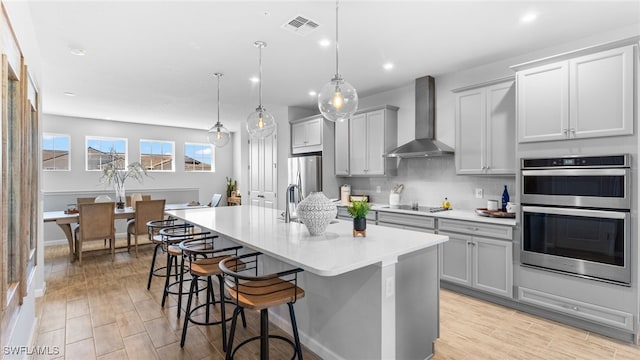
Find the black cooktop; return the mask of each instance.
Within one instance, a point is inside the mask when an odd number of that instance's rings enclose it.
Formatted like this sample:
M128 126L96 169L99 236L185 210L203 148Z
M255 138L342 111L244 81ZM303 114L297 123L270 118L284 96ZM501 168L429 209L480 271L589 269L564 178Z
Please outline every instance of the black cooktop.
M449 210L441 207L434 207L420 206L416 209L410 205L398 205L397 207L385 206L381 207L384 208L393 209L410 210L410 211L427 212L431 213Z

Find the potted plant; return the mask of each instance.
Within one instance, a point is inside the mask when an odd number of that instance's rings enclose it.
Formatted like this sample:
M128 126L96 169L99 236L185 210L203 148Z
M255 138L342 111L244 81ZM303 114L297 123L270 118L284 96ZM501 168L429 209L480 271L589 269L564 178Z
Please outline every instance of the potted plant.
M100 181L113 187L116 193L116 208L120 209L124 209L126 198L124 185L127 178L132 178L141 183L143 182L143 177L148 175L147 171L140 162L131 162L124 170L123 167L124 158L120 157L113 148L109 155L110 161L108 161L102 165L102 175Z
M365 200L357 200L352 202L347 208L348 213L353 217L353 225L355 231L362 231L366 229L366 216L370 208L369 203Z

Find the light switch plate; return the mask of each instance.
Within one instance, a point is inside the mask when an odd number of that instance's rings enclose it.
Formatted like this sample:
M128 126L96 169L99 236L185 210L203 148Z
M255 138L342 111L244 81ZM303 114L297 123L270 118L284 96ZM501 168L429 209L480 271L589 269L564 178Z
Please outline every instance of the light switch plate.
M481 188L476 188L475 191L475 197L481 199L483 198L483 189Z
M376 193L381 193L381 187L380 186L376 186Z

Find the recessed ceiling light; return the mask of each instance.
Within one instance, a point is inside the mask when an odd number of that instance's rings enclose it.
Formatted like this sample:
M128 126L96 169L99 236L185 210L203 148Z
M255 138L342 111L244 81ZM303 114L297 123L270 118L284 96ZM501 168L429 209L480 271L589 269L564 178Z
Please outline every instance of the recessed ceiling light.
M71 54L77 56L84 56L86 53L84 49L76 48L71 48L70 51Z
M394 64L389 62L384 64L383 63L383 68L386 70L390 70L394 68Z
M322 39L318 42L320 46L324 47L328 47L331 43L331 41L330 40L325 38L326 39Z
M64 94L65 96L74 97L76 96L76 94L71 92L64 92Z
M317 94L316 92L312 90L313 91L309 91L309 96L316 96Z
M254 83L258 83L260 80L259 78L254 76L255 77L251 77L250 80L250 81Z
M526 23L532 22L537 19L537 14L533 12L531 12L526 14L521 18L521 22Z

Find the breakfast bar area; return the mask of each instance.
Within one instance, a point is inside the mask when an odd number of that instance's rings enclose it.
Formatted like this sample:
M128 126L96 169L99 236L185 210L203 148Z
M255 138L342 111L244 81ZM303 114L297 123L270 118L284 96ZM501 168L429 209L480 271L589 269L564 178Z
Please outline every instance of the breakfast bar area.
M306 296L296 303L297 322L302 343L324 359L353 358L372 358L425 359L433 355L433 344L439 333L439 289L437 245L448 240L446 236L372 225L367 226L367 237L353 237L351 221L334 220L322 235L310 236L305 226L296 222L285 223L279 216L278 211L262 207L244 206L167 211L169 214L216 233L228 241L244 246L246 252L259 251L266 255L266 261L261 262L265 272L278 271L297 266L305 270L299 277L298 285L305 290ZM286 308L276 308L271 313L271 320L285 330L291 328L287 321Z

